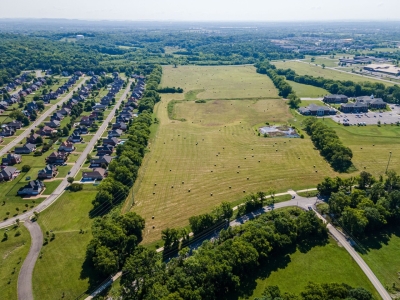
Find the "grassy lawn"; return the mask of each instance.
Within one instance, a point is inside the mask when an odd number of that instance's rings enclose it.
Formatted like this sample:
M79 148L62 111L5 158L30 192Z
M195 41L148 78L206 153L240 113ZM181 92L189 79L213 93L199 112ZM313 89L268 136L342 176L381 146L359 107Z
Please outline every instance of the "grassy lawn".
M57 176L55 177L58 178L62 178L67 177L68 173L72 167L71 165L66 165L68 166L58 166L57 169L58 167L58 172L59 172Z
M18 275L24 259L29 251L31 240L28 230L21 224L20 228L8 229L8 239L0 242L0 281L1 299L17 299L17 287ZM0 232L0 239L2 239L5 231L3 228ZM21 234L18 236L14 236L18 230Z
M54 192L55 189L60 185L61 181L62 180L56 180L52 181L45 181L46 190L42 194L49 195Z
M35 299L57 299L61 298L63 291L65 294L64 299L75 299L81 294L86 292L90 285L87 275L91 273L90 269L84 268L82 273L82 266L85 260L85 256L86 248L92 237L91 232L92 219L89 218L89 212L93 207L91 203L95 196L96 192L96 188L91 185L84 185L84 190L76 193L66 192L49 208L40 214L39 223L45 236L47 231L54 231L56 238L42 248L43 257L36 262L33 274L33 287ZM81 229L85 232L83 234L79 233Z
M388 86L392 86L394 84L374 79L367 77L363 77L355 75L348 73L339 72L334 70L328 69L323 69L322 67L300 62L294 61L284 61L286 62L279 61L281 62L272 62L276 67L284 69L290 68L300 75L309 75L319 77L317 76L323 77L328 79L339 80L350 80L356 82L366 82L364 81L377 82L382 83Z
M354 176L364 170L371 173L375 176L384 175L388 161L389 155L389 151L392 151L392 155L389 168L394 170L399 173L400 169L400 127L393 125L383 125L379 127L375 125L371 125L363 127L353 126L347 127L340 125L328 118L324 118L323 122L327 125L335 130L344 144L352 149L353 153L353 157L352 161L357 171L350 174L341 174L342 177ZM305 118L294 112L295 117L289 121L294 125L301 127L301 122Z
M383 230L379 236L375 236L361 241L365 251L361 251L360 253L365 261L369 266L381 282L384 287L392 288L394 283L398 289L400 286L400 280L398 272L400 271L400 255L399 257L400 249L400 226Z
M73 163L77 161L79 157L79 154L70 154L68 157L67 163Z
M326 67L337 67L339 62L338 56L335 56L337 57L333 59L328 57L320 56L308 56L303 60L305 61L312 64L316 64L320 65L325 64ZM314 62L311 62L311 58L313 57L315 58Z
M315 87L310 85L302 84L292 81L288 81L288 82L296 93L298 97L308 97L313 98L322 97L328 94L330 93L326 90L322 88Z
M204 90L196 96L200 99L225 99L248 98L271 98L278 97L277 91L272 82L264 76L256 73L254 66L206 66L202 67L196 66L180 66L176 69L171 66L163 66L163 73L168 75L163 76L161 86L180 87L186 92L193 90Z
M265 266L261 266L258 271L255 289L250 291L249 298L260 297L266 286L279 286L282 292L300 293L309 281L317 283L332 283L330 282L345 283L354 287L363 287L373 293L375 299L381 299L374 288L357 264L346 251L343 247L338 245L332 238L326 246L317 246L305 253L298 250L290 255L286 255L279 259L270 262Z
M285 124L292 116L285 102L281 100L211 100L206 103L196 103L192 101L186 101L175 104L175 113L178 118L186 118L186 122L175 121L168 118L167 103L177 95L162 95L162 101L156 105L155 116L160 120L160 124L149 144L149 151L145 157L134 188L135 205L132 209L145 218L147 227L144 233L145 244L160 239L161 231L167 227L185 227L188 223L188 218L193 215L208 212L222 201L238 202L249 193L273 189L279 192L284 192L291 188L297 190L316 186L324 176L337 176L314 148L309 139L264 138L257 135L256 129L267 122L272 123ZM171 72L177 71L171 68L164 71L164 78L168 79ZM314 171L313 164L317 166L318 174ZM264 75L264 80L269 81L268 77ZM131 207L127 204L125 211Z
M316 100L302 100L300 104L300 107L305 107L310 105L311 104L315 104L319 106L321 106L325 105L322 101Z
M86 142L84 143L75 143L74 145L76 149L74 150L77 152L83 152L83 150L87 147L87 143Z

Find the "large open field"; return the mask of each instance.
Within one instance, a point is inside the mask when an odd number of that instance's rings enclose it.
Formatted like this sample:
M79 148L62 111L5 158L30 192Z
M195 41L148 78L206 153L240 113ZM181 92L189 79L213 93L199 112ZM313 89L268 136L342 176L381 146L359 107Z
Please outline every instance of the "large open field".
M287 61L283 62L282 61L278 62L272 62L277 68L281 68L286 69L290 68L300 75L309 75L318 77L319 76L329 79L338 80L350 80L356 82L366 82L364 81L377 82L382 83L388 86L394 85L391 83L385 82L368 77L364 77L356 75L349 73L345 73L325 68L324 70L322 67L307 63L295 61Z
M278 97L278 93L272 82L261 75L256 73L254 66L220 66L216 67L182 66L175 68L171 66L165 66L163 69L164 74L161 86L180 87L186 92L193 90L201 91L196 97L200 99L229 99L252 98L271 98Z
M42 248L42 258L37 260L33 274L33 289L35 298L46 299L60 299L64 292L64 299L76 299L80 294L85 293L91 284L90 280L92 275L90 268L84 267L86 247L92 238L91 229L92 221L89 217L89 213L93 206L91 202L94 198L96 193L96 188L91 185L84 185L84 190L76 193L66 192L48 209L41 213L38 221L45 237L47 232L55 232L55 238ZM81 229L84 233L80 233Z
M325 176L335 176L336 174L314 149L310 139L265 138L258 136L255 129L266 122L283 124L292 117L287 105L281 100L211 100L206 103L196 103L192 101L178 102L175 106L175 118L186 118L185 122L170 120L167 111L167 104L176 95L163 95L162 100L155 108L155 116L160 120L160 124L151 142L134 188L135 202L133 209L146 219L145 244L161 238L161 230L167 227L179 227L188 225L188 218L193 215L208 212L222 201L238 201L248 194L262 190L266 192L271 188L277 191L286 191L290 188L299 189L315 186ZM170 72L176 72L174 68L164 68L163 85L169 80ZM180 86L186 90L188 85L195 89L194 83L185 76L185 83ZM246 68L240 67L229 67L234 72ZM271 84L267 76L262 76L267 85ZM234 88L230 95L237 94ZM204 67L198 68L202 73ZM192 68L192 72L196 72L196 68ZM316 165L317 173L312 165ZM213 68L207 68L212 72Z
M256 275L260 277L256 281L256 287L253 292L253 294L249 299L256 297L260 297L262 293L267 286L279 286L282 292L287 292L299 294L310 281L317 283L329 283L333 282L340 283L345 283L354 287L363 287L373 293L376 299L380 299L379 296L372 285L356 263L347 252L332 239L327 245L314 247L309 251L305 253L298 250L294 253L286 256L276 262L261 267Z
M326 90L322 88L316 87L309 85L299 83L292 81L287 81L291 86L296 93L297 97L309 97L313 98L322 97L328 94L330 93Z

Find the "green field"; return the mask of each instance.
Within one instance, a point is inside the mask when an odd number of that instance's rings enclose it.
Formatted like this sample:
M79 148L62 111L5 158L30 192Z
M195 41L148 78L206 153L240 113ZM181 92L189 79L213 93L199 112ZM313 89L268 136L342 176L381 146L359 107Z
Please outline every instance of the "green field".
M186 123L168 119L167 103L177 95L162 95L162 101L155 106L155 115L160 121L160 125L149 145L149 151L146 155L134 188L135 202L133 209L146 219L146 228L144 234L145 244L160 239L162 230L168 227L182 227L188 225L188 218L193 215L208 212L222 201L236 202L241 199L248 193L273 189L284 192L290 188L301 189L316 186L324 176L335 176L336 174L320 156L309 139L264 138L258 136L255 130L266 122L284 124L292 117L287 105L281 100L211 100L204 103L189 101L178 102L174 107L176 118L186 118ZM169 77L171 68L165 68L163 78L167 81ZM191 86L193 82L189 81L181 87ZM317 166L318 174L314 171L313 164ZM265 82L269 81L268 76L263 76ZM235 68L231 67L233 73Z
M337 67L339 62L339 59L337 59L341 56L335 56L335 58L333 59L325 56L306 56L306 57L304 60L304 61L312 64L316 64L320 65L324 64L327 67ZM311 58L314 57L315 59L313 63L311 60Z
M332 238L327 245L314 247L309 251L304 253L299 250L292 254L285 256L280 259L270 263L266 266L260 268L258 271L255 290L249 299L256 297L260 297L266 286L279 286L282 292L289 292L298 294L302 291L309 281L317 283L332 283L330 282L345 283L355 287L363 287L371 292L377 300L381 298L360 268L343 247L338 245Z
M2 299L17 299L17 287L18 275L21 267L26 256L29 251L31 239L28 231L21 223L20 228L8 228L8 240L3 240L5 229L0 230L0 254L0 291ZM14 236L18 230L21 234L18 236Z
M374 273L385 287L393 288L392 287L394 283L398 289L400 286L400 280L399 276L400 268L400 227L395 228L390 228L386 230L383 230L379 236L373 236L366 240L362 240L361 242L364 247L364 251L360 253L365 261L370 267Z
M289 83L295 92L298 97L305 97L316 98L325 96L326 95L330 93L326 90L322 88L316 87L310 85L302 84L292 81L286 81Z
M206 66L202 67L196 66L179 66L177 69L172 66L165 66L163 69L164 75L160 86L181 87L186 92L193 90L204 90L196 96L200 99L229 99L252 98L278 98L278 93L272 82L264 76L256 73L254 66L224 66L212 67Z
M278 68L286 69L290 68L300 75L309 75L317 77L320 76L328 79L339 80L350 80L356 82L364 82L366 81L384 83L387 87L394 84L378 80L368 77L364 77L347 73L345 73L329 69L324 69L321 67L306 63L294 61L287 61L283 62L281 61L272 63Z
M90 285L88 274L91 274L91 270L87 268L82 268L85 258L86 247L92 238L91 231L92 219L89 218L89 213L93 206L91 202L94 198L96 193L96 188L91 185L84 185L84 190L76 193L66 192L51 206L46 210L40 214L39 223L45 236L47 231L54 231L56 238L42 248L43 257L37 261L34 269L33 278L33 287L35 298L40 299L60 299L64 291L66 299L74 299L81 294L86 292ZM81 229L86 233L79 233Z

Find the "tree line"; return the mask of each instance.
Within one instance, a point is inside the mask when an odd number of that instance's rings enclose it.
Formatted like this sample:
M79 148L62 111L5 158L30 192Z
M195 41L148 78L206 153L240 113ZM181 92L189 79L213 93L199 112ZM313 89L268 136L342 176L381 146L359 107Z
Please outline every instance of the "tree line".
M395 172L390 170L384 178L381 176L377 179L367 172L363 171L355 178L343 179L339 177L332 178L328 177L323 180L317 187L321 195L329 196L328 207L326 213L330 213L344 229L355 236L360 237L371 235L387 226L393 225L397 225L400 219L400 176Z
M326 299L347 300L372 300L374 299L371 293L363 288L354 288L344 283L325 283L321 284L317 283L309 282L306 286L304 290L298 295L291 293L282 293L277 286L267 286L262 294L262 297L256 298L253 300L322 300Z
M351 160L353 156L352 150L350 148L343 145L335 131L316 118L309 117L304 120L304 126L305 130L310 137L314 144L317 149L319 149L320 153L330 164L336 171L343 172L347 170L352 164Z
M267 264L269 260L275 260L283 253L292 247L303 244L311 244L315 241L326 241L328 237L326 227L316 216L313 212L291 208L283 211L274 211L266 214L241 226L221 231L218 239L213 242L204 242L202 246L190 255L189 248L184 248L179 252L179 256L170 260L167 264L160 261L160 257L155 251L139 246L126 261L123 268L124 275L121 279L121 299L223 299L227 299L233 295L240 295L242 287L246 285L246 281L254 275L254 271L259 265Z
M98 187L98 191L93 202L92 216L104 215L106 216L96 218L93 227L93 239L90 243L87 249L87 259L98 273L104 275L109 275L118 270L121 270L126 258L136 247L142 239L142 231L145 225L143 218L133 213L129 213L121 216L119 210L111 210L117 205L121 203L128 195L131 188L136 180L139 168L146 151L147 144L150 133L150 126L153 122L151 116L155 103L159 101L158 93L154 90L149 89L151 85L146 87L144 98L139 102L146 101L153 104L147 106L147 110L142 110L138 117L133 120L128 130L128 140L122 145L118 145L116 149L117 157L110 162L108 169L108 176L102 181ZM148 78L158 78L159 71L159 67L155 66L153 71Z
M183 93L183 89L179 87L178 88L172 87L161 87L163 88L158 88L157 91L159 93Z

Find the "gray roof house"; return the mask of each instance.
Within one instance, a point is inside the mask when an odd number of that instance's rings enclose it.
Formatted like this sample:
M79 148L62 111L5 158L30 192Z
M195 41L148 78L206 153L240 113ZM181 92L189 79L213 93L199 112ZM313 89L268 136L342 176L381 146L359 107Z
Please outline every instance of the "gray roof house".
M28 143L20 147L16 147L15 149L15 153L18 154L27 154L31 153L36 150L36 145Z
M20 195L38 195L43 191L45 187L44 183L39 180L35 180L27 183L28 184L18 190L17 194Z
M319 106L315 104L311 104L306 107L302 107L297 110L303 115L323 116L326 115L332 115L336 114L336 111L333 109L326 106Z
M16 177L17 177L19 173L17 169L14 167L8 166L6 167L0 171L0 181L7 181L12 180Z
M324 102L329 103L347 103L348 101L348 97L344 95L341 95L334 94L326 96L323 99Z

